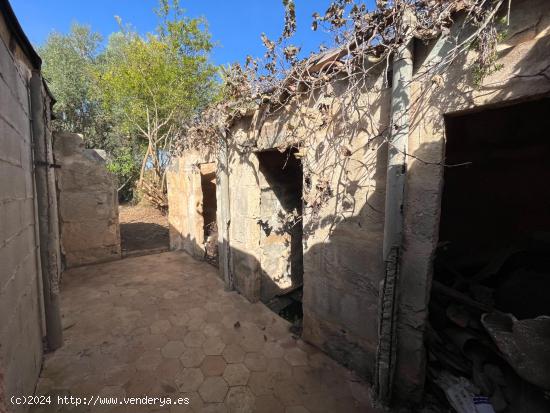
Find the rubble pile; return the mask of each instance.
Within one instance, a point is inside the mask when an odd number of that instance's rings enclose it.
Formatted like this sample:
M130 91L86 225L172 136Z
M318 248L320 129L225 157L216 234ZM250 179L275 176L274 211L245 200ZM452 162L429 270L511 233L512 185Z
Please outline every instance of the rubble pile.
M462 267L456 259L451 261L446 259L448 246L444 245L439 250L434 265L434 272L428 329L426 335L428 354L427 388L429 402L439 404L440 408L461 413L494 412L550 412L550 234L535 234L500 251L487 261L486 266Z
M204 251L205 249L204 259L208 262L216 266L218 265L218 229L216 221L215 221L205 225L205 240Z

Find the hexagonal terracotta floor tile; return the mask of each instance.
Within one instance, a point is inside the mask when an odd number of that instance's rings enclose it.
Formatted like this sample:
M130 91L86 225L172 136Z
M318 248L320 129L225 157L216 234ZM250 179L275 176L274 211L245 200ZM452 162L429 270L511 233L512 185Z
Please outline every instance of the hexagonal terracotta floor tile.
M175 381L178 386L179 390L183 392L189 392L196 391L200 386L204 380L204 376L202 372L199 368L185 368L176 376Z
M221 376L226 368L226 363L225 359L221 356L206 356L202 363L200 367L202 371L205 376Z
M202 332L198 331L190 331L185 337L184 342L187 347L201 347L204 342L206 338Z
M225 402L228 407L231 413L255 413L255 397L252 393L248 387L242 386L236 387L231 387L229 391Z
M168 340L165 335L161 334L145 334L147 335L140 336L138 340L139 344L146 349L159 349L166 344Z
M151 326L151 333L154 334L161 334L167 332L171 327L169 320L158 320L152 323Z
M268 359L267 364L267 370L276 380L280 380L289 379L292 377L292 368L285 360L281 358L275 359Z
M225 344L220 337L208 337L203 344L203 349L205 354L208 355L221 355L225 347Z
M260 353L247 353L245 356L244 362L250 371L265 371L267 367L267 361L264 355Z
M206 336L210 337L214 337L218 336L222 333L223 329L222 325L218 323L206 323L203 327L203 332Z
M154 371L154 375L161 381L166 379L174 382L175 378L183 369L182 365L176 361L172 359L164 359L160 364Z
M227 365L223 374L223 377L230 386L246 385L248 381L250 375L250 371L248 369L245 365L241 363L231 364Z
M186 348L182 355L180 357L181 364L185 367L196 367L200 366L204 359L205 355L201 347L197 347L195 348Z
M177 341L183 341L185 336L186 336L189 331L186 326L172 326L170 330L169 330L165 333L166 337L170 340Z
M245 356L245 353L243 349L237 344L228 344L230 345L226 345L222 353L222 355L228 363L238 363L243 361Z
M207 377L199 388L198 391L203 401L212 403L215 402L222 403L224 400L228 390L228 385L222 377Z
M252 372L248 382L248 386L254 394L256 396L271 394L273 393L274 389L272 378L267 372Z
M185 344L183 342L179 341L170 341L161 349L161 353L163 357L168 358L178 358L183 353L186 348Z
M243 349L248 352L257 352L262 350L264 345L265 345L265 341L263 337L256 332L246 331L244 337L241 341L240 344Z
M152 352L147 352L138 358L134 364L136 369L139 371L151 371L155 370L162 361L162 355L157 351Z
M169 320L173 326L185 326L188 321L189 321L189 317L187 314L183 313L181 314L169 316Z

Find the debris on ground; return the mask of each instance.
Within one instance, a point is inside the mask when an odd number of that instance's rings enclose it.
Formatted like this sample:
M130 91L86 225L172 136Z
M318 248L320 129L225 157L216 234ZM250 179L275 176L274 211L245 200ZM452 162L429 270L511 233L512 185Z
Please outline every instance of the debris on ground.
M216 266L218 265L218 231L217 222L215 221L205 225L205 241L204 248L205 252L204 256L204 260Z
M550 400L547 396L550 388L550 301L547 294L550 289L550 237L539 234L535 234L503 249L481 266L476 268L462 267L455 262L448 262L444 251L440 251L435 261L430 308L430 318L426 333L426 339L428 352L427 389L431 403L438 402L440 411L452 411L468 413L486 412L509 413L524 412L535 413L550 412Z

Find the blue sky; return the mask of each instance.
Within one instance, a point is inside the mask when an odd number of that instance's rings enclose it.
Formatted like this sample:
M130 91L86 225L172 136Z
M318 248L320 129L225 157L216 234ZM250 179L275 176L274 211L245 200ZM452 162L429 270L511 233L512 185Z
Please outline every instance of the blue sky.
M91 25L92 29L100 33L105 37L118 29L114 16L119 15L125 23L130 23L141 33L153 31L157 21L153 9L158 5L156 0L10 0L20 22L28 37L35 46L41 45L53 30L63 33L67 32L72 22L77 22ZM190 17L204 16L208 20L211 32L215 41L219 42L219 46L213 51L212 59L215 64L224 64L238 61L243 62L247 55L260 56L265 52L259 36L263 31L271 38L277 38L282 31L284 11L281 0L180 0ZM294 43L302 47L303 52L307 53L317 49L318 45L328 38L321 32L313 32L310 27L313 11L323 13L330 2L329 0L296 0L298 30Z

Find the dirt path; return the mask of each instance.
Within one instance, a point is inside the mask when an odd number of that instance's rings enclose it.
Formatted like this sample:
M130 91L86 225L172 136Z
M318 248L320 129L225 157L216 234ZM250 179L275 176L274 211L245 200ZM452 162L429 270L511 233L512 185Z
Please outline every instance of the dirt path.
M123 255L133 255L140 252L145 253L152 250L159 251L169 249L169 241L168 220L166 216L156 209L148 205L142 204L136 205L119 205L119 214L122 250Z

